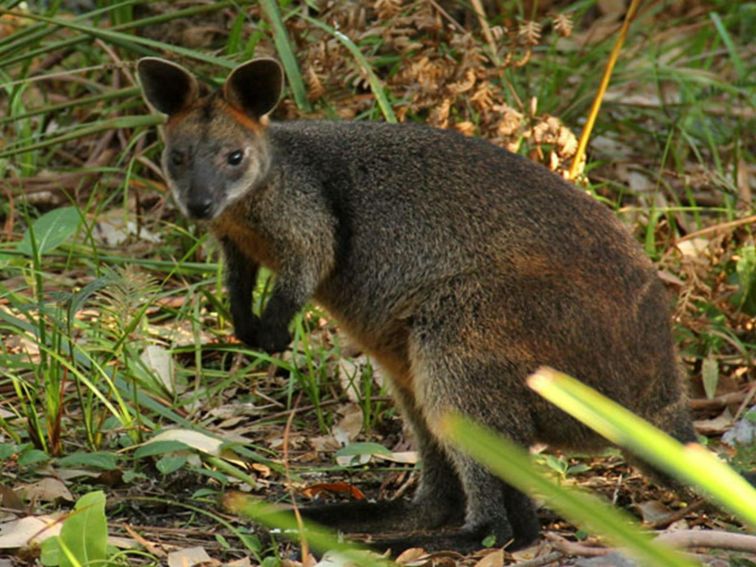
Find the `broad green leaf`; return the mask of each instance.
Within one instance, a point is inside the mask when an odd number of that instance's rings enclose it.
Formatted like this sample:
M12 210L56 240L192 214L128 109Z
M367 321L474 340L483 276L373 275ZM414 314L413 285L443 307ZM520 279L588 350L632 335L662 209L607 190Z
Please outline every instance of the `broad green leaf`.
M336 456L342 457L347 456L374 455L382 455L391 456L391 451L385 447L377 443L369 442L360 442L356 443L352 443L340 449L336 452Z
M703 360L702 369L702 380L705 393L707 399L712 399L715 397L719 378L719 365L717 360L710 355Z
M190 450L192 448L182 441L174 440L166 440L162 441L153 441L139 447L134 451L134 456L137 460L151 456Z
M38 218L26 232L18 245L18 251L31 257L34 253L30 231L32 231L37 250L40 256L53 250L71 238L78 230L81 220L78 210L74 207L63 207L53 210Z
M104 470L113 470L117 468L118 464L118 460L117 456L111 453L103 452L76 452L57 460L57 465L63 467L74 467L81 466L94 468Z
M60 565L60 545L57 537L53 537L45 540L41 543L41 553L40 560L42 564L47 567L52 567Z
M21 466L29 467L49 460L49 456L44 451L36 449L30 449L22 452L18 459L18 464Z
M736 265L736 277L738 288L737 292L732 296L732 301L747 314L756 315L756 246L745 246L739 252L740 257Z
M169 455L163 457L157 461L156 466L159 471L164 475L167 475L176 471L185 465L187 461L187 457L178 455Z
M75 506L74 512L65 520L59 537L60 541L81 565L91 565L104 564L107 557L107 542L108 534L105 513L105 494L101 491L97 491L86 494L79 499ZM74 567L75 563L68 558L66 553L61 553L59 557L61 567Z

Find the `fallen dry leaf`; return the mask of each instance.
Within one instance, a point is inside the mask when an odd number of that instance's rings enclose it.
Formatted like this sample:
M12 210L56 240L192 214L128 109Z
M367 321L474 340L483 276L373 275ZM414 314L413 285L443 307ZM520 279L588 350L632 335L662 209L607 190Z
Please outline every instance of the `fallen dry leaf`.
M320 483L306 487L302 490L302 494L309 498L314 498L325 492L335 494L348 494L352 499L359 500L365 500L366 497L362 491L356 486L346 482L334 482L332 483Z
M45 516L30 516L17 520L0 524L0 549L13 549L25 547L31 543L39 544L47 538L59 535L63 523L53 516L43 515Z
M425 549L421 548L408 548L396 558L395 562L400 565L415 565L422 560L423 565L430 557Z
M46 478L37 482L21 487L20 489L22 493L27 500L37 501L52 502L60 499L70 502L74 502L74 497L66 486L61 480L54 478Z
M503 549L498 549L486 555L476 563L475 567L502 567L504 564L504 553Z
M168 553L167 563L169 567L191 567L198 564L221 565L220 562L212 560L203 547L192 547Z
M340 445L344 446L355 440L361 431L364 421L362 409L358 404L348 404L338 411L344 416L334 426L332 429L333 436Z
M643 522L649 524L655 524L656 522L668 517L670 514L670 509L661 502L657 500L650 500L636 504L636 508L640 511Z
M203 453L214 456L220 456L220 448L223 442L220 440L198 431L185 429L168 429L160 432L151 439L144 443L145 446L160 441L178 441Z

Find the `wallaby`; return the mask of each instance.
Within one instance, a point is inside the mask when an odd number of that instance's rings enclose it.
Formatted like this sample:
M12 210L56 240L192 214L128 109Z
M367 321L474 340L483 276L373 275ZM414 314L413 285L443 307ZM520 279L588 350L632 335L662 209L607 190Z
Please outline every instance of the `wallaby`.
M451 445L439 434L440 420L448 411L459 412L527 447L537 442L583 450L603 446L601 438L526 388L525 378L544 364L573 375L685 442L695 440L671 334L668 299L650 261L608 208L544 168L484 140L421 125L323 121L269 122L267 116L276 106L283 88L283 70L274 59L256 59L234 69L221 89L205 96L193 75L176 64L156 58L140 59L137 71L146 101L167 117L162 166L180 211L206 225L223 246L235 334L248 345L276 353L290 344L290 319L312 298L329 311L345 331L388 372L397 405L414 432L422 463L420 484L413 501L316 508L305 515L353 532L387 528L402 532L457 526L435 534L402 535L388 541L395 551L409 545L470 550L492 533L498 545L523 546L538 537L539 524L531 501ZM252 292L260 264L271 269L276 277L272 295L259 319L251 310Z

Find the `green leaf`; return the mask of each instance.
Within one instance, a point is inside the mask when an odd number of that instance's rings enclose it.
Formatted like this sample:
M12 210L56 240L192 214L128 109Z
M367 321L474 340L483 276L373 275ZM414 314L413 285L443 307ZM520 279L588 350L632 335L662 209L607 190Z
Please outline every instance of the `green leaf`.
M707 399L712 399L715 397L719 378L719 368L718 361L710 355L703 360L702 369L702 380L705 393Z
M40 560L42 564L48 567L52 567L60 565L60 557L61 553L58 536L45 539L41 544L41 553Z
M74 207L62 207L53 210L38 218L25 233L17 248L20 252L30 257L34 254L30 232L32 230L37 251L40 256L53 250L71 238L78 230L81 220L78 210Z
M572 474L576 474L589 471L591 468L590 466L584 463L581 463L570 467L566 470L568 475Z
M6 460L10 458L16 454L18 450L16 445L12 443L0 443L0 461Z
M736 265L736 273L738 288L737 292L733 295L732 300L738 308L751 315L756 315L756 246L745 246L738 252L739 258Z
M232 55L240 51L241 39L245 21L245 13L241 10L237 15L232 24L228 36L226 47L226 52L228 55Z
M117 468L118 464L118 457L112 453L102 452L76 452L57 460L57 465L64 467L74 467L81 466L94 468L104 470L113 470Z
M146 444L136 449L133 456L138 459L160 454L172 453L180 451L187 451L192 449L188 445L180 441L172 440L168 440L164 441L157 441Z
M347 456L376 455L391 455L391 451L385 447L377 443L369 442L360 442L358 443L352 443L340 449L336 452L336 456L342 457Z
M245 547L254 553L258 553L262 551L262 543L257 535L253 534L238 533L237 535Z
M29 467L49 460L49 456L43 451L36 449L31 449L25 451L19 456L18 461L19 466Z
M226 538L221 534L215 534L215 538L216 540L224 551L227 551L231 549L231 546Z
M496 545L496 539L495 535L491 534L487 536L482 540L482 546L486 548L490 548Z
M209 498L216 499L218 494L217 490L210 488L200 488L193 493L191 497L192 500L199 500L205 498Z
M59 538L60 542L68 549L79 564L87 566L91 565L104 564L107 557L107 540L108 534L105 513L105 494L101 491L97 491L82 496L77 502L73 513L67 518L63 524ZM60 567L74 567L75 563L69 560L65 553L60 553Z
M274 556L266 556L263 560L260 567L280 567L281 563L280 559Z
M176 471L185 465L187 461L187 457L175 455L166 456L158 460L156 464L157 469L164 475L170 474Z

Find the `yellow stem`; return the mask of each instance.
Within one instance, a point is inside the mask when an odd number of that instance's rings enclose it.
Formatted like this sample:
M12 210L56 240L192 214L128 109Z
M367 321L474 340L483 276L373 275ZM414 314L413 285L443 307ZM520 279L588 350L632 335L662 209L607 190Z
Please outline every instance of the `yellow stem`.
M586 148L613 71L613 69L625 40L631 23L640 5L641 0L632 0L631 4L627 12L618 37L608 59L601 83L595 97L582 133L579 142L569 173L570 179L575 179Z

